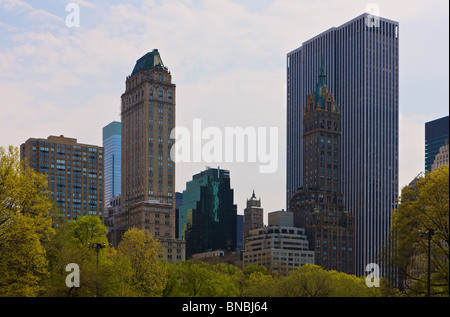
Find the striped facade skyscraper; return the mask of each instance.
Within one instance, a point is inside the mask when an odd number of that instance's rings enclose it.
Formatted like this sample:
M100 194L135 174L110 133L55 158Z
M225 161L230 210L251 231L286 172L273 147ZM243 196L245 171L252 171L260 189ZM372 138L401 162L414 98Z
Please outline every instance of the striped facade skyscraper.
M344 196L344 205L355 217L355 275L366 275L365 266L370 263L379 263L378 254L387 242L391 212L395 207L398 194L398 165L399 57L399 23L394 21L365 13L338 27L333 27L305 42L298 48L287 54L287 203L303 185L303 112L307 102L307 95L315 88L322 59L326 68L327 86L341 107L341 189ZM381 273L386 274L380 262Z

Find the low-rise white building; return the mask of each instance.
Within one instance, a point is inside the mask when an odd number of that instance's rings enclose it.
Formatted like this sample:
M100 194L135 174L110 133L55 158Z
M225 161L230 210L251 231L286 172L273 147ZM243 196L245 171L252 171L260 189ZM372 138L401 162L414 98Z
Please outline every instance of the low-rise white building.
M301 228L271 225L266 227L251 230L247 239L246 248L243 252L242 256L243 264L243 269L250 264L262 265L272 272L285 273L290 270L295 269L304 264L314 264L314 251L309 250L309 244L305 234L305 230Z

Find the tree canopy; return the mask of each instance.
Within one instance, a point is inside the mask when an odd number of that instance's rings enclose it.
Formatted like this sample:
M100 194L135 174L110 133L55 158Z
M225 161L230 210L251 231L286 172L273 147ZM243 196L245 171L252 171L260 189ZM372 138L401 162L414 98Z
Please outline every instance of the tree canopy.
M229 259L217 260L208 263L197 260L188 260L174 264L163 261L161 243L147 231L134 228L127 229L117 247L108 244L107 229L98 216L82 216L75 219L51 218L50 214L59 215L47 189L46 176L35 172L20 162L18 148L11 147L7 150L0 148L0 296L95 297L286 297L341 297L396 296L401 295L383 278L380 287L368 287L363 278L334 271L328 271L316 265L304 265L284 275L271 272L263 266L250 265L242 269ZM408 295L424 295L426 281L426 254L431 251L432 257L432 295L448 296L448 242L448 166L426 176L402 191L401 204L393 213L391 235L395 248L391 260L408 278ZM67 267L73 263L79 268L79 285L75 287L66 285L68 274ZM435 233L430 239L431 249L424 237L419 234L419 230L433 229Z
M401 286L408 295L422 296L426 293L428 262L428 252L430 252L431 260L431 296L449 296L449 166L447 165L418 179L410 185L403 188L398 208L393 212L391 238L394 252L391 257L392 263L402 276ZM428 237L427 232L434 233Z
M37 173L20 161L18 149L12 146L7 149L0 147L0 296L36 296L42 289L42 280L47 277L48 273L44 247L42 243L49 240L52 233L50 213L53 204L47 191L47 181L45 176Z

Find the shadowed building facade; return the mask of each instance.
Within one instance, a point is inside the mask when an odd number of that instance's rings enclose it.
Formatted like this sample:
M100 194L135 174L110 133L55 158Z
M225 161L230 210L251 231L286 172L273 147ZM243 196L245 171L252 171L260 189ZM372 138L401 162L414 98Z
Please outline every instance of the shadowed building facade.
M293 194L305 185L303 170L305 164L303 152L303 117L308 95L314 89L318 79L318 73L323 59L327 76L327 85L341 109L341 188L346 209L350 211L355 217L355 274L359 276L368 274L365 270L368 263L379 263L382 276L386 273L383 263L379 262L378 255L388 241L391 213L396 206L398 195L399 68L399 23L385 18L372 16L365 13L337 27L333 27L306 41L301 46L287 54L287 201L288 205ZM377 22L371 21L376 18Z
M340 109L326 85L326 75L322 66L316 89L307 96L307 102L303 116L303 156L304 168L303 172L304 186L290 199L290 209L293 213L294 227L305 228L311 250L315 250L315 264L319 265L328 270L335 270L354 275L354 216L345 210L340 183L341 172L340 167L341 134Z

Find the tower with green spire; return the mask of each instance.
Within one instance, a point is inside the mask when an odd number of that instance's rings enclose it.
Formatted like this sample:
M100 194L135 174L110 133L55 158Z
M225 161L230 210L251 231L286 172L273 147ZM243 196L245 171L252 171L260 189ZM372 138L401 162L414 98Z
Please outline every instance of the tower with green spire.
M305 229L311 249L316 252L315 263L326 269L340 271L350 274L354 272L353 236L354 228L354 216L346 211L341 190L340 154L341 148L341 129L340 122L341 114L340 109L326 84L326 76L322 62L316 89L307 96L307 103L303 113L303 155L304 165L303 172L304 186L294 194L290 201L290 209L294 214L294 226Z

